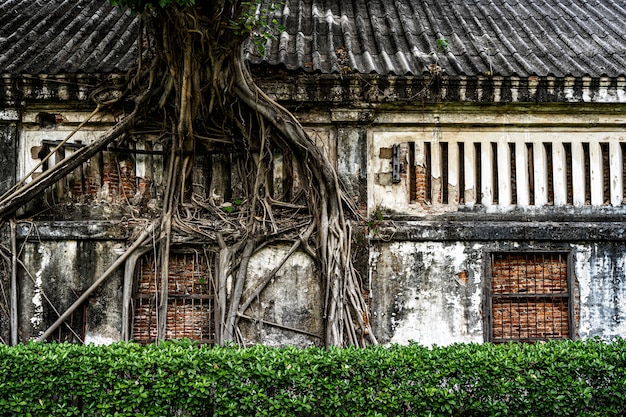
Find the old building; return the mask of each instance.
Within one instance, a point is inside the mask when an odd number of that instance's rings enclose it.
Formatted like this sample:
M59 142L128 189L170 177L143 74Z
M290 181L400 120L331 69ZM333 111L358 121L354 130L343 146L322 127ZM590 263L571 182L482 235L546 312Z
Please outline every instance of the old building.
M336 1L286 1L273 13L286 29L268 42L264 55L248 54L258 85L292 111L334 162L345 187L361 208L367 233L355 240L364 288L370 301L372 329L381 344L414 341L426 344L626 336L626 143L624 129L626 122L626 8L615 0L564 1L546 0ZM5 344L38 337L116 261L140 223L159 212L164 158L159 134L148 129L110 146L2 224L0 337ZM90 97L104 81L122 80L136 59L137 19L102 0L44 1L5 0L0 6L0 193L96 139L119 118L119 114L95 112ZM152 266L149 253L129 260L102 283L50 338L100 343L131 338L142 341L154 340ZM322 287L307 253L296 253L246 311L242 329L247 343L310 345L322 343ZM188 337L210 343L213 339L214 288L209 278L215 255L182 245L172 256L167 338ZM195 169L195 190L228 204L237 204L237 179L228 174L234 155L203 155L211 170ZM252 284L276 265L287 248L273 246L254 256ZM274 172L277 190L288 181L278 168ZM289 162L276 154L277 167Z

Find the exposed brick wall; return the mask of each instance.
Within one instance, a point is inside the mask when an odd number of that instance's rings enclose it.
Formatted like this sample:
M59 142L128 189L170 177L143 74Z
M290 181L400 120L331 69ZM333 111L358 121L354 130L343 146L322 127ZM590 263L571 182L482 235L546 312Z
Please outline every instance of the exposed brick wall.
M558 299L547 301L513 300L494 300L492 304L492 335L494 340L501 339L563 339L568 338L569 332L568 309L567 300Z
M570 334L569 311L569 293L567 277L567 254L536 253L526 254L496 254L492 255L491 276L491 299L492 340L497 341L508 339L519 340L548 339L559 339L568 338Z
M205 343L214 343L214 300L209 270L210 266L208 261L204 254L175 254L170 257L169 271L167 320L165 339L176 339L187 338ZM160 288L160 271L155 271L152 257L144 257L138 269L135 296L135 307L132 339L143 344L155 341L157 337L156 295Z
M135 168L134 161L129 158L121 158L113 153L106 153L104 156L102 184L108 191L108 199L113 203L119 203L127 201L135 196L139 186L138 181L135 175Z
M157 197L154 191L152 173L156 170L161 170L162 160L160 154L144 156L140 163L136 154L130 150L123 152L104 151L97 154L57 183L53 194L56 201L70 202L81 204L104 201L110 204L130 204L135 205L146 202ZM62 160L69 150L62 147L57 153L56 160ZM137 164L143 164L146 172L145 177L137 176ZM43 158L50 151L47 145L38 154L38 158ZM47 162L44 167L48 166Z
M419 165L414 166L415 184L415 202L422 204L427 202L427 193L429 186L427 179L427 172L426 167Z
M567 292L567 254L498 254L493 256L492 269L492 289L494 293L534 293L539 294Z

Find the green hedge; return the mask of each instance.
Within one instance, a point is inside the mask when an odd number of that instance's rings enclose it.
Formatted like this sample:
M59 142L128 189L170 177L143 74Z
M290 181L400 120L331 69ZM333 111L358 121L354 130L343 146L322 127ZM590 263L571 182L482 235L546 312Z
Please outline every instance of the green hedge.
M626 415L626 342L620 339L608 344L597 340L552 343L491 345L461 344L445 347L426 348L418 345L382 347L362 349L274 348L199 347L187 341L143 347L130 343L119 343L109 346L31 343L14 347L0 346L0 416L11 416L351 416L616 416Z

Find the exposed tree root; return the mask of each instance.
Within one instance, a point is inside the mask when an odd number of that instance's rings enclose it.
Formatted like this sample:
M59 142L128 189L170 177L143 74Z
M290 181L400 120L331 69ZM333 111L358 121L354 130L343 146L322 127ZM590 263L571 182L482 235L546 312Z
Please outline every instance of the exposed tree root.
M238 319L247 317L246 311L289 257L298 249L312 256L320 271L324 296L325 345L358 345L377 344L369 324L369 312L358 275L352 264L352 235L350 219L357 213L340 186L335 169L292 114L257 88L240 53L240 46L247 34L240 34L225 26L224 10L205 6L180 9L175 6L143 13L151 45L142 58L152 60L149 71L138 70L130 85L147 91L139 96L135 110L95 143L73 154L71 160L56 166L40 178L0 202L0 219L13 212L35 194L54 183L136 124L140 114L162 123L162 132L168 132L168 157L161 217L158 222L157 259L161 289L157 296L158 340L166 337L168 264L172 245L199 242L212 247L218 254L215 270L216 308L219 324L216 333L217 342L240 341ZM242 156L237 167L243 194L236 213L228 214L210 197L202 198L189 192L190 175L196 154L216 149L239 152ZM267 273L248 297L243 299L250 257L271 242L292 242L290 249L277 267ZM293 157L292 169L300 184L299 190L291 189L279 197L272 192L272 170L274 155L277 151ZM230 276L233 282L230 294L225 290Z

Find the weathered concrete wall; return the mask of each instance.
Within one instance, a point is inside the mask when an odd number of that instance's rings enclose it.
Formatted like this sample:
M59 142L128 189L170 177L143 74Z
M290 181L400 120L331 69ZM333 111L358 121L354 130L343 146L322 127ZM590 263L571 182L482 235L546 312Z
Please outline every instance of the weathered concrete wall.
M275 276L257 298L252 303L244 314L250 318L241 318L242 335L247 344L260 343L271 346L293 345L303 347L323 344L323 327L322 312L323 294L319 275L311 258L303 252L295 252L278 271ZM267 274L278 265L289 249L286 245L265 248L250 259L249 274L243 296L243 300L248 299L250 295Z
M64 241L29 241L23 244L21 259L27 269L20 268L18 276L19 288L19 318L20 340L26 340L40 336L67 308L114 262L123 248L121 244L114 241L103 241L68 240ZM121 339L122 271L118 270L93 293L84 307L78 309L75 315L74 326L80 338L83 326L85 343L110 343ZM84 313L84 324L80 322Z
M620 124L626 121L614 108L607 111L586 109L574 114L556 105L552 107L553 113L548 113L549 106L545 105L540 110L536 107L514 107L502 114L498 109L470 110L456 106L433 108L421 115L396 112L379 112L375 118L376 126L369 130L368 205L370 212L379 209L394 213L418 215L437 214L476 207L491 212L507 212L516 207L611 206L624 208L624 153L626 139ZM401 172L398 182L392 181L392 160L391 147L398 144L401 149Z
M612 94L584 98L580 100L605 101L604 105L511 104L507 106L463 103L390 103L419 86L387 83L365 86L353 79L333 90L337 96L317 98L325 104L305 104L297 114L308 132L337 168L341 180L361 210L381 216L370 254L364 239L355 244L365 262L359 266L372 304L372 325L381 343L407 343L410 339L426 345L486 341L484 302L488 291L486 270L492 252L568 250L572 255L571 273L575 283L575 335L582 338L626 336L626 238L624 194L624 108ZM113 203L110 184L115 183L131 205L140 204L139 184L127 194L123 183L110 180L103 169L96 199L79 203L80 211L63 206L66 216L53 212L54 220L74 220L39 225L39 232L48 236L40 241L31 235L22 252L22 259L29 269L20 273L20 340L36 337L57 318L43 296L44 292L62 313L117 256L116 247L125 236L123 231L114 236L89 228L95 218L121 218L121 213L103 210L96 214L93 206ZM323 344L323 288L312 260L303 253L295 253L240 318L243 338L247 344L311 346ZM0 128L0 175L23 175L39 160L35 153L43 141L60 141L90 112L44 107L27 109L19 129L5 118ZM92 295L86 309L85 340L103 343L121 339L121 270ZM252 257L244 300L289 249L285 245L266 248ZM157 189L163 165L143 163L144 152L131 155L136 169L132 182L147 177ZM447 200L418 198L421 178L410 179L411 170L426 165L426 156L431 159L429 193L442 195L445 188ZM443 94L459 93L460 101L495 100L508 91L489 89L494 96L485 98L480 85L460 84L457 93L444 87ZM115 120L103 115L70 142L88 143ZM519 85L510 101L523 101L551 87L544 85ZM392 182L391 147L400 144L400 182ZM357 96L372 94L372 102L351 108L345 94L352 85ZM528 155L521 157L529 144L533 146L533 188L531 200ZM42 126L37 117L42 110L54 115L55 124ZM471 147L478 143L484 151L478 165L472 163ZM563 101L571 101L573 84L554 92ZM434 151L426 155L425 144L448 144L447 153ZM152 212L132 210L134 218L154 216L159 204ZM452 152L451 144L464 143L464 154ZM143 144L133 139L136 150L147 151ZM275 178L276 183L283 181L287 171ZM334 108L326 105L335 97ZM574 168L564 172L569 161ZM588 179L579 174L589 170Z
M347 191L361 209L367 206L367 168L368 163L367 148L367 128L357 125L341 125L337 127L337 152L340 156L337 160L337 170L340 179L345 186Z
M479 247L474 247L458 242L394 242L376 244L371 253L372 323L376 337L382 343L406 343L411 340L427 345L445 345L457 342L479 342L483 340L483 329L481 309L483 289L482 254Z
M18 136L17 123L19 120L19 114L15 111L4 111L0 110L0 195L8 189L15 183L16 175L16 169L18 162L18 148L20 142Z
M578 327L578 333L581 338L598 337L605 339L616 337L626 337L626 244L622 242L618 243L607 243L588 245L572 245L575 255L575 271L580 289L580 321Z
M375 243L371 256L372 324L376 335L381 343L405 343L412 340L425 345L445 345L458 342L481 342L486 340L484 302L489 290L485 285L491 253L525 251L536 252L565 249L572 253L572 283L571 295L574 299L574 335L581 338L598 337L608 340L614 337L626 337L626 244L605 242L560 244L503 241L499 242L470 241L460 242L382 242Z
M575 103L589 102L598 103L626 103L625 78L557 77L539 77L533 76L526 78L497 76L444 78L435 84L438 88L428 88L429 79L419 76L387 76L360 74L316 75L283 73L283 75L257 79L257 84L266 92L278 100L304 102L320 102L326 105L341 105L349 102L374 104L390 102L404 103L453 102L486 103L552 103L556 102Z

